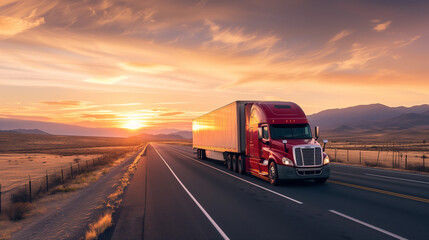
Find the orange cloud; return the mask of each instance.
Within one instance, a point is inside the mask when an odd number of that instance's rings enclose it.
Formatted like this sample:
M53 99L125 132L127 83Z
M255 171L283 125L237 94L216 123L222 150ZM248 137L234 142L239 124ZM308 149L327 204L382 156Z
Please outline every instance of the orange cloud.
M76 101L73 100L69 101L50 101L40 102L45 105L56 106L76 106L83 105L83 102L80 101Z
M386 30L390 25L392 21L388 20L390 21L383 22L385 23L380 23L374 26L373 30L378 31L376 32L381 32Z
M328 43L332 43L337 41L341 39L346 37L352 33L352 31L345 29L347 30L344 30L337 34L328 41Z
M128 77L126 76L119 76L117 77L95 77L86 79L83 81L87 82L99 84L108 84L108 85L116 83L126 79L128 79Z
M14 17L0 16L0 39L10 37L30 29L36 27L45 23L45 19L43 17L41 18L20 18Z
M143 63L135 62L126 62L122 63L119 63L119 66L125 70L138 72L154 74L173 71L176 69L174 67L166 65L156 64Z
M264 49L266 50L271 48L280 40L277 36L273 35L262 36L255 34L245 34L243 28L227 29L222 29L220 25L218 25L211 21L206 20L206 25L208 25L212 36L211 42L218 42L235 46L239 45L239 47L242 51L245 50L254 49L259 50Z
M115 114L82 114L81 117L86 118L100 119L103 120L103 119L107 119L111 120L116 118L118 116Z
M167 112L169 113L164 113L158 115L160 116L173 116L185 113L183 112Z

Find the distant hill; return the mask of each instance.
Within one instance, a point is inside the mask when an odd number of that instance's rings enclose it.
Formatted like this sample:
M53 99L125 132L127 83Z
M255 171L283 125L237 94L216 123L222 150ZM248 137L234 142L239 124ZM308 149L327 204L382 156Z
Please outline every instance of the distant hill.
M33 134L42 134L43 131L45 134L60 135L83 136L114 137L127 137L139 134L140 133L145 132L156 135L159 134L175 134L179 135L183 138L192 138L192 131L182 131L175 129L143 129L135 131L131 131L126 129L116 128L96 128L84 127L70 124L66 124L49 122L27 120L3 118L0 118L0 131L23 131L23 133L29 129L33 130L34 129L40 131L39 133L33 132Z
M99 137L77 136L52 135L46 134L37 134L19 133L11 131L0 131L0 153L11 152L29 152L34 153L38 152L51 153L65 155L72 154L74 150L83 151L88 153L100 151L93 148L105 147L136 146L145 142L140 139L118 138L110 137Z
M192 137L192 131L179 131L175 133L173 133L181 136L184 138L189 139L193 138Z
M178 140L185 139L185 138L178 134L153 134L144 133L130 137L133 138L138 138L144 140Z
M91 128L68 124L55 123L51 122L36 121L4 118L0 118L0 130L28 129L37 129L46 133L56 135L63 135L86 136L114 137L127 137L131 135L129 131L125 129L113 128Z
M0 130L0 132L11 132L15 133L32 134L49 135L50 135L50 134L38 129L15 129L11 130Z
M348 126L344 125L341 125L341 126L333 130L336 131L350 131L355 129Z
M412 140L416 141L419 140L429 139L429 104L421 105L410 107L390 107L380 104L373 104L369 105L362 105L340 109L330 109L308 116L311 126L321 126L321 136L341 140L354 140L358 139L362 140L387 141Z

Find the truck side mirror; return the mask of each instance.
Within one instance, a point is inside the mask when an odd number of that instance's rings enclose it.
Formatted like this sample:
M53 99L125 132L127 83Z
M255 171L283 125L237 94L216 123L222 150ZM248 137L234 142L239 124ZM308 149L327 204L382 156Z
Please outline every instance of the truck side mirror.
M330 142L329 141L325 139L324 141L323 139L323 152L325 152L325 149L326 143Z
M319 126L316 126L315 129L315 139L316 141L319 137Z
M287 145L287 140L283 140L282 142L284 145L286 154L288 151L288 149L286 143Z
M258 140L261 140L262 138L262 127L258 127Z

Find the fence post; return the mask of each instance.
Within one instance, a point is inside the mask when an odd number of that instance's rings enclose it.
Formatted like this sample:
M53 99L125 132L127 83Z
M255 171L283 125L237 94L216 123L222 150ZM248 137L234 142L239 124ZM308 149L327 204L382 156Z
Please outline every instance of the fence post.
M405 169L407 169L407 155L405 155Z
M380 165L379 164L379 159L380 151L378 151L377 159L376 166Z
M48 176L48 172L46 169L46 190L48 193L49 189L49 182L48 179L49 181Z
M64 185L64 172L62 167L61 169L61 180Z
M362 164L361 159L361 152L360 150L359 159L359 164L361 165Z
M347 164L349 161L349 150L347 148Z
M29 201L32 202L32 194L31 181L30 174L29 176Z
M337 148L335 148L335 161L337 161Z
M73 173L72 162L70 167L71 173L71 179L73 179Z

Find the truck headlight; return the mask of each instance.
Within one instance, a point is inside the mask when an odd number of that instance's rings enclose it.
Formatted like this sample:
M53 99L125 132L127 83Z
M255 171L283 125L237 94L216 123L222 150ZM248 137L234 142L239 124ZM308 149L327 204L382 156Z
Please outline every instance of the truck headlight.
M282 161L284 165L293 166L293 162L289 159L285 157L284 158L283 156Z
M324 159L324 165L331 163L330 162L329 157L327 154Z

